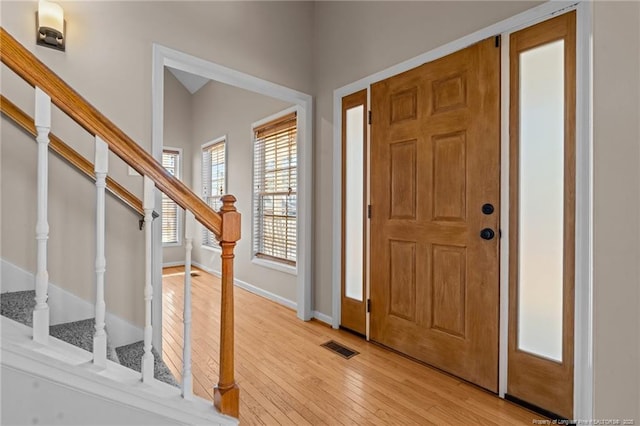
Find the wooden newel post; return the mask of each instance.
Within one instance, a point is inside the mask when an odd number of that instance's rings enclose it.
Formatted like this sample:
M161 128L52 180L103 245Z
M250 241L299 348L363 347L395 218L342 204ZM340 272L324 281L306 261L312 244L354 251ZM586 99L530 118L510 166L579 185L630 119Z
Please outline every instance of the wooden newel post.
M222 262L221 295L220 347L219 380L218 384L214 389L214 403L219 412L229 416L239 417L239 388L234 379L234 297L233 293L234 285L234 250L236 243L240 238L241 215L236 210L234 205L236 198L231 195L226 195L221 198L223 205L220 211L222 218L222 231L219 239L222 252L221 256Z

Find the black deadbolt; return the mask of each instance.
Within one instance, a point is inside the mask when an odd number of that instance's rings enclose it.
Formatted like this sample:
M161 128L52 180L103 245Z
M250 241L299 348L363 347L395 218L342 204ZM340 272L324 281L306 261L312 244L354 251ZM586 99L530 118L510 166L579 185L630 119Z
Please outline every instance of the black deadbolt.
M494 211L494 207L492 204L488 203L487 203L482 206L482 210L483 214L488 215L492 214Z
M486 240L490 240L494 238L495 234L495 233L492 229L488 228L484 228L480 233L481 238Z

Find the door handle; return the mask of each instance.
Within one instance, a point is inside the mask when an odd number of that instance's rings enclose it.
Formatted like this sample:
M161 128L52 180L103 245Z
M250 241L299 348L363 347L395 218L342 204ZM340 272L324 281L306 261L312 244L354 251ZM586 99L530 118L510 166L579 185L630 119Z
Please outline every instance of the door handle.
M492 229L488 228L484 228L480 233L480 237L485 240L491 240L495 237L495 233Z

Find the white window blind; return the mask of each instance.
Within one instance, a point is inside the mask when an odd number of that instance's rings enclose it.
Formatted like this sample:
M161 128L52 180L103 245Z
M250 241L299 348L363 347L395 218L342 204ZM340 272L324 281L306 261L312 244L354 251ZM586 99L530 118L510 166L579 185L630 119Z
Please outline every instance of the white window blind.
M260 126L254 128L254 201L253 252L255 256L275 260L294 265L296 261L297 223L297 123L296 113L292 113Z
M226 180L225 147L226 141L223 139L203 146L202 151L202 194L203 198L208 205L218 212L222 205L220 198L226 191ZM212 232L203 227L203 246L218 247L217 241Z
M163 193L162 196L162 244L175 244L179 243L178 219L178 206L176 203ZM162 156L162 165L170 174L176 177L179 177L179 151L170 149L164 149Z

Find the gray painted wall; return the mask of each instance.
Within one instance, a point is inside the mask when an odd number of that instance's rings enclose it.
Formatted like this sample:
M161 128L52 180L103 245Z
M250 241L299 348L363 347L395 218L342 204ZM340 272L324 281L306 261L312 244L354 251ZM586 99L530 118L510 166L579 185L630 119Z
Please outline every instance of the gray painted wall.
M594 14L594 274L595 418L640 419L640 184L640 71L640 2L596 2Z

